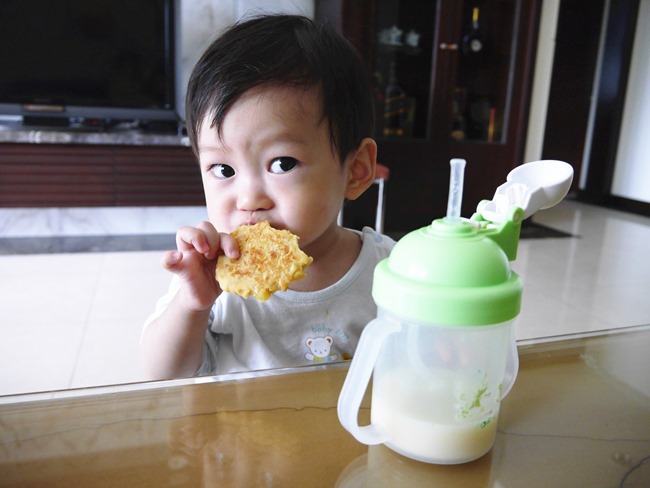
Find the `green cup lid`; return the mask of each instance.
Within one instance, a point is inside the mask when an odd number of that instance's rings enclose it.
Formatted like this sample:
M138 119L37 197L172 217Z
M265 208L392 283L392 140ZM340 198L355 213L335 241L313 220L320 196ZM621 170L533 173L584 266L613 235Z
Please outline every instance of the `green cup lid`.
M377 305L390 312L406 319L424 323L455 325L484 325L500 323L516 318L520 310L522 286L519 276L510 269L508 256L500 246L474 223L468 220L443 218L434 221L431 225L409 233L397 243L389 257L379 263L375 270L372 294Z

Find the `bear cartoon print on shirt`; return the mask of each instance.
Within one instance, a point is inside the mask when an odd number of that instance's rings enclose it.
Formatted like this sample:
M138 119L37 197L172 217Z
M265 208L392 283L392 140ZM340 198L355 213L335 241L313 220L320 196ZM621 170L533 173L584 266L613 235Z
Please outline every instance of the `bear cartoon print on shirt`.
M329 336L322 337L308 338L305 342L309 350L309 352L305 354L305 358L310 361L317 362L328 362L338 360L338 354L330 354L333 342L333 338Z

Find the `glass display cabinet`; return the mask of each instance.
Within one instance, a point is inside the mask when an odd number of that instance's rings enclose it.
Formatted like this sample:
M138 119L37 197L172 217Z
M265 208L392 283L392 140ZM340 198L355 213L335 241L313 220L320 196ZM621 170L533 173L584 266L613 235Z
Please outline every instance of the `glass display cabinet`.
M375 136L379 146L379 161L390 168L390 180L387 187L386 228L388 232L404 231L428 224L433 218L442 217L446 209L450 158L458 157L467 159L463 216L470 216L480 200L490 198L512 168L522 163L541 1L507 0L316 0L317 19L331 21L358 48L372 76L376 115Z

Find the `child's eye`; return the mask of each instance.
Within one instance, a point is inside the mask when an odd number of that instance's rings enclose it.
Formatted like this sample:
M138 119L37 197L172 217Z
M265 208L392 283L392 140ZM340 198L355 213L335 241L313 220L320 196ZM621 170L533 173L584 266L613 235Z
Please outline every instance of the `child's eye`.
M224 164L216 164L210 167L210 172L216 177L220 179L226 179L231 177L235 175L235 171L231 166Z
M270 172L276 174L281 174L289 172L297 166L298 162L295 158L289 157L278 157L271 162L270 168Z

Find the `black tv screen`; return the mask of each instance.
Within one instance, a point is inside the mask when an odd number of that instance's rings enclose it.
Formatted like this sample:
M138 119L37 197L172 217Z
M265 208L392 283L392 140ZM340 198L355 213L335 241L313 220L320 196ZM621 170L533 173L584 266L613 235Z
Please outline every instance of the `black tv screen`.
M0 115L23 115L26 119L39 116L71 119L80 118L128 120L176 120L175 103L174 36L174 0L0 0Z

